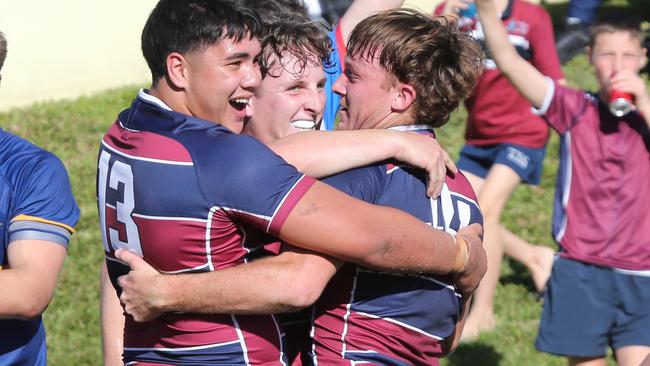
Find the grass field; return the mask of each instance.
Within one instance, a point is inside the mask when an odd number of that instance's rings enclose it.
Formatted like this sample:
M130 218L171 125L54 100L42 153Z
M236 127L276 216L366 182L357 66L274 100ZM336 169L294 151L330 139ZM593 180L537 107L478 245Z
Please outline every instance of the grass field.
M62 273L56 295L44 316L48 333L50 365L100 365L101 359L98 316L99 312L98 269L103 256L96 210L95 189L96 158L97 148L102 135L120 110L128 106L138 87L134 86L106 92L72 101L38 104L31 107L0 114L0 126L16 133L55 153L63 160L70 174L75 196L82 212L81 218L69 249L69 255ZM495 331L483 334L477 341L462 345L455 354L442 363L446 365L565 365L563 359L538 353L533 348L541 306L534 293L531 279L523 267L517 263L506 260L502 269L502 280L497 292L496 307L498 325ZM549 143L542 184L538 187L519 187L508 205L502 218L509 229L528 241L551 247L556 247L550 236L550 220L555 173L558 164L557 155L558 139L553 135ZM463 141L465 112L461 110L453 115L450 123L439 131L439 139L455 157ZM565 67L567 78L572 86L594 89L596 84L584 57L579 57ZM606 6L630 6L647 16L648 10L643 7L640 1L609 1ZM549 10L557 20L565 10L565 5L549 5Z

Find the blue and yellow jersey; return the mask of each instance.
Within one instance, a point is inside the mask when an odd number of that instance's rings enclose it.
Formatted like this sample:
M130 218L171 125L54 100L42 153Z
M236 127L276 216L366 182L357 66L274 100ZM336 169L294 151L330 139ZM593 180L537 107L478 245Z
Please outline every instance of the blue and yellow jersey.
M67 247L74 224L78 221L80 213L72 194L66 170L60 160L52 154L32 144L26 140L0 129L0 263L5 269L12 264L6 252L11 244L20 240L44 240ZM22 320L12 319L0 320L0 364L46 365L45 334L41 318L30 320Z

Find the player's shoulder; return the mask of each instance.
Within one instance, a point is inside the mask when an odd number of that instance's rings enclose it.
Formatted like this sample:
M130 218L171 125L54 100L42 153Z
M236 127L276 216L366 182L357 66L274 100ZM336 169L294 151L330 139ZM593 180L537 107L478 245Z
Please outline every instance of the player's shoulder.
M454 193L460 194L472 200L477 201L477 196L469 181L465 175L460 171L455 174L448 173L445 182L451 192L456 192Z
M58 157L49 151L38 146L23 138L2 130L2 142L0 145L0 159L2 167L1 171L10 181L14 181L19 177L23 179L27 178L33 175L54 174L67 174L64 165Z

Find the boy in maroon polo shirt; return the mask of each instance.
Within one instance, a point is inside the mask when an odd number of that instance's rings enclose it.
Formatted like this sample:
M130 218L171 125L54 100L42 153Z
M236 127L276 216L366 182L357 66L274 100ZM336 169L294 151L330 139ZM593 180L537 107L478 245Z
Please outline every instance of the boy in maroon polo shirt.
M478 0L479 12L489 46L500 69L561 136L560 166L558 175L552 233L561 248L559 258L555 261L544 306L536 347L545 352L567 356L571 365L605 365L607 348L612 347L619 365L639 365L650 351L650 215L650 151L650 94L638 73L647 61L639 24L622 15L614 16L594 26L588 52L589 61L593 66L601 90L592 94L558 85L522 60L507 41L503 28L498 20L493 0ZM619 117L609 112L608 101L613 90L628 93L633 97L635 106L631 112Z

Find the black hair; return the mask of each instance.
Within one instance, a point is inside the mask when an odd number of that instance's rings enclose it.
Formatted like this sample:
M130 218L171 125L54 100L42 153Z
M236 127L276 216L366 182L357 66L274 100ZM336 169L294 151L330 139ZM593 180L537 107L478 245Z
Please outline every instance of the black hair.
M151 72L154 85L158 80L166 75L166 58L170 53L175 52L186 54L215 43L224 38L231 38L238 42L246 37L252 38L260 36L262 31L259 17L255 12L240 1L228 0L160 0L151 13L144 27L141 38L143 54Z

